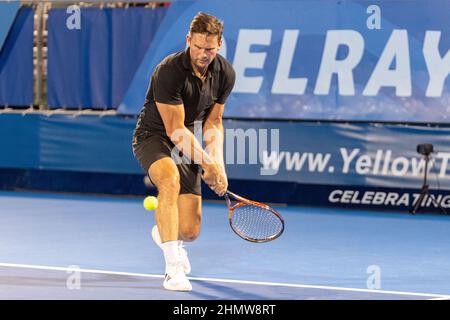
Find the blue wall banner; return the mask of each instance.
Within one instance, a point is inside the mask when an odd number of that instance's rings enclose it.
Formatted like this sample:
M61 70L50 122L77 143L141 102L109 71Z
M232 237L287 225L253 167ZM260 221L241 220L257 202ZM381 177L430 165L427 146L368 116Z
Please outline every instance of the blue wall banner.
M273 181L313 184L347 186L365 186L399 188L414 188L421 183L426 163L422 156L416 152L416 145L422 143L433 143L435 149L429 169L433 179L438 179L441 189L450 190L450 147L448 143L450 127L442 127L327 123L274 121L268 122L225 120L225 160L229 177L250 180ZM0 150L10 150L0 155L0 167L11 168L35 168L59 170L139 174L143 173L133 156L131 148L132 133L137 119L111 116L83 116L30 114L24 117L20 114L1 114L0 119Z
M340 185L348 185L399 188L414 188L420 184L425 168L425 160L416 150L417 145L423 143L433 143L435 149L429 169L433 174L431 179L439 179L441 188L450 190L450 147L448 140L450 128L434 128L417 126L325 123L297 122L255 122L227 120L225 124L225 158L230 176L257 180L280 181L287 181L305 184Z
M425 158L416 152L416 144L433 143L434 149L429 168L429 184L433 192L437 192L450 208L450 147L448 143L450 127L442 127L302 122L273 121L269 122L225 120L225 158L229 180L235 181L233 190L241 188L263 200L268 201L331 206L346 205L384 208L410 205L413 199L418 196L425 170ZM0 170L28 170L91 174L95 176L104 175L139 176L141 184L144 173L133 156L131 142L136 119L114 116L73 115L13 114L0 114L0 150L9 150L0 154ZM74 181L80 189L71 191L85 192L82 182Z
M450 2L446 0L423 1L419 0L404 1L386 0L365 1L353 0L340 1L332 0L317 1L249 0L175 1L168 12L131 83L118 111L125 114L135 114L139 112L143 104L150 77L155 66L167 55L185 47L185 37L191 20L197 12L204 11L215 15L225 22L224 43L221 52L234 66L237 76L235 88L228 102L224 116L232 117L382 121L403 122L450 122L449 102L450 98L450 21L448 17Z
M14 19L19 9L20 5L20 1L11 1L7 2L0 2L0 52L2 48L9 31L14 21Z
M53 9L49 10L48 29L48 61L47 100L50 108L93 108L100 109L117 107L122 100L132 78L151 42L155 33L167 10L166 8L132 8L103 9L95 8L82 8L78 11L80 16L76 19L77 12L69 9Z
M132 135L135 119L124 119L120 117L111 117L59 115L50 116L39 114L29 114L25 116L18 114L0 114L0 149L9 151L0 153L0 167L7 168L15 168L70 171L76 171L106 173L142 173L133 156L131 146Z
M29 106L33 104L33 39L34 17L34 11L32 8L23 7L19 11L10 30L0 54L0 106Z

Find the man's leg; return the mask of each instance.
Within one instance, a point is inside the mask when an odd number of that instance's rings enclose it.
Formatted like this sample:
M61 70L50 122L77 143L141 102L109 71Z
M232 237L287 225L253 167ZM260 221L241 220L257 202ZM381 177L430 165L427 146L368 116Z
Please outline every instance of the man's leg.
M178 196L179 220L179 239L186 241L191 241L195 240L198 236L200 232L202 210L201 212L202 199L201 196L192 194L182 194Z
M166 276L164 282L164 288L171 290L188 291L193 289L186 277L183 268L182 257L179 248L178 234L179 232L178 200L180 189L180 180L178 170L173 160L169 157L165 157L154 162L149 169L149 175L156 186L158 190L158 207L156 210L156 220L161 240L161 247L163 251L166 264Z
M191 272L191 267L186 249L185 250L183 241L187 241L189 242L195 240L198 236L200 232L201 218L201 196L192 194L181 194L178 199L179 217L179 247L180 253L182 257L184 270L187 275Z
M189 242L197 238L200 232L201 220L201 207L202 201L201 196L192 194L182 194L178 196L179 225L178 242L180 251L182 256L184 271L188 275L191 270L191 266L185 248L184 250L183 240ZM156 225L152 230L152 239L159 245L161 245L161 239Z
M179 221L177 200L179 196L180 186L180 179L178 170L173 160L168 157L166 157L154 162L149 169L149 174L152 180L155 184L158 190L158 206L156 210L156 220L161 238L162 242L173 241L178 240Z

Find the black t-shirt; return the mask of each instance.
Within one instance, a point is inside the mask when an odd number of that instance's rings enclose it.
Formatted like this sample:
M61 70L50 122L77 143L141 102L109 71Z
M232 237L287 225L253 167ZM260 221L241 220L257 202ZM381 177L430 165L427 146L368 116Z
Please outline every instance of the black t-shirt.
M163 122L156 105L155 101L161 103L175 105L183 104L185 111L185 125L189 130L193 131L195 121L205 121L211 109L215 103L224 104L233 88L235 80L235 73L231 64L223 57L218 54L208 67L208 71L204 82L195 75L190 62L189 47L186 50L169 55L156 67L151 79L151 83L146 96L146 100L138 119L134 134L135 142L138 142L147 136L155 134L167 136L165 130Z

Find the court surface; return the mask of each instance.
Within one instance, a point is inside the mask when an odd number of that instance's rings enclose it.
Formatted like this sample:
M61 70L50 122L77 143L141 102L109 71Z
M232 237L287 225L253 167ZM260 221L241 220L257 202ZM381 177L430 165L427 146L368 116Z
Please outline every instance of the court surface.
M193 292L170 292L162 288L164 266L162 252L151 240L150 231L154 223L154 215L142 208L142 199L26 192L0 192L0 299L147 299L151 300L218 299L262 300L267 299L299 300L310 299L450 299L450 216L423 214L414 216L404 213L297 207L276 207L286 220L285 234L274 242L262 244L253 244L238 238L228 226L226 205L219 202L203 202L202 236L186 246L193 269L190 276Z

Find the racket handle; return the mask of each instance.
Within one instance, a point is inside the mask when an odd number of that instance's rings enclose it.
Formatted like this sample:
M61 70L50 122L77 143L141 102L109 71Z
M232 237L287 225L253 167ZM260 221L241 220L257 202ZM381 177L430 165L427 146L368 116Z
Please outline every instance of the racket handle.
M231 202L228 195L228 191L226 191L224 195L224 197L226 201L228 208L231 208Z

